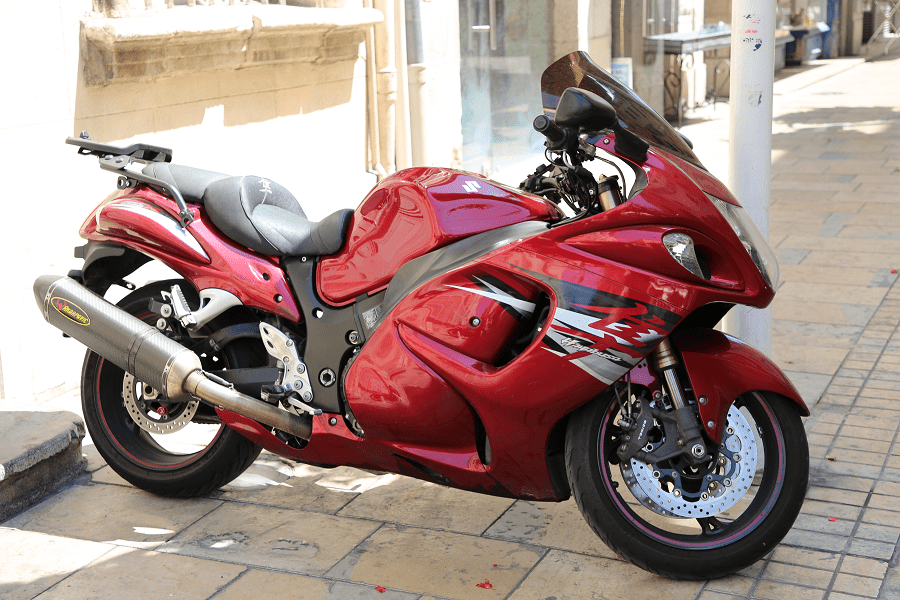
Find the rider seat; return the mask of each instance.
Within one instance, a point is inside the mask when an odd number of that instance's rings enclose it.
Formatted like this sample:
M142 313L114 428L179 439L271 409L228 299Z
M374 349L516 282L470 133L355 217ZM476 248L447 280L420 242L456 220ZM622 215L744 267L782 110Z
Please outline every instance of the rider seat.
M254 176L234 177L219 173L156 161L143 168L144 173L177 187L186 202L204 204L211 222L231 239L255 251L272 256L323 256L336 253L343 245L354 212L346 209L338 211L318 222L308 220L298 201L286 188L270 180Z

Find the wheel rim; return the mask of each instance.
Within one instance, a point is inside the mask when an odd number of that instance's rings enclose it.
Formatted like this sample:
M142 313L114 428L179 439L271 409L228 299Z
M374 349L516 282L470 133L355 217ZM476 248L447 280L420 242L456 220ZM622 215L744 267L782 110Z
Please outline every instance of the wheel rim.
M225 432L226 426L215 417L211 423L192 422L205 407L189 396L171 399L165 398L111 362L98 356L97 375L93 384L94 399L104 436L131 462L144 468L156 471L176 470L197 462L206 455ZM227 358L224 354L220 356L204 355L200 358L204 368L220 369L229 367ZM143 309L134 317L153 324L158 316ZM174 427L167 426L173 421L182 422Z
M632 495L632 489L639 492L652 485L637 486L626 481L628 466L621 468L616 453L621 432L615 424L619 410L619 404L612 401L604 414L598 434L597 463L602 491L609 495L618 511L641 533L667 546L694 550L716 548L730 544L752 532L773 509L784 482L786 453L783 435L771 407L757 394L739 398L732 409L740 413L738 417L730 411L729 426L739 430L746 426L754 435L754 442L742 444L742 449L756 447L757 455L751 484L744 494L714 514L706 514L721 505L700 499L696 487L692 499L681 495L682 505L692 502L702 516L680 517L691 508L682 508L662 515L658 507L650 507L647 499ZM706 468L710 471L684 472L685 466L666 462L665 466L671 470L682 469L681 474L705 481L707 473L716 474L712 481L723 481L714 461ZM664 482L656 497L661 500L678 489L674 482ZM737 462L748 468L751 463L747 456L741 456ZM716 460L723 449L718 449ZM687 484L674 478L681 485Z
M94 390L98 413L106 436L126 458L138 465L153 470L168 470L184 467L201 459L210 449L223 433L224 425L192 423L179 429L177 433L169 434L155 433L142 428L126 407L123 390L128 374L117 366L101 357L98 366L99 375L96 380ZM141 386L140 382L134 381L133 386Z

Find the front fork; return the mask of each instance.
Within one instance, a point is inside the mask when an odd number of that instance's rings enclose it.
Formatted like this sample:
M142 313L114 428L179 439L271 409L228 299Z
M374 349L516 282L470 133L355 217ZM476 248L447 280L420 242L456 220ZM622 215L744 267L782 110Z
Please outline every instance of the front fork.
M671 342L665 338L649 356L658 374L662 374L664 381L664 388L674 409L668 411L658 405L652 407L646 397L638 400L641 409L637 416L626 416L618 422L624 433L623 442L616 452L623 461L633 458L649 463L654 463L681 455L692 465L698 465L706 461L708 453L696 410L686 402L676 369L681 362ZM666 432L675 432L674 436L667 435L666 442L651 452L645 450L649 437L654 425L654 419L664 425Z

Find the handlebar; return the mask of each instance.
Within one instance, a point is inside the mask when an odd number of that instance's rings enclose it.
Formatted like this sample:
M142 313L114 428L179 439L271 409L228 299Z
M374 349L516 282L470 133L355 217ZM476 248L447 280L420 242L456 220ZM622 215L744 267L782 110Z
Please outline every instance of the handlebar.
M535 130L545 136L548 141L548 148L552 150L562 150L568 145L569 135L567 131L561 128L545 115L539 115L534 119L533 126Z

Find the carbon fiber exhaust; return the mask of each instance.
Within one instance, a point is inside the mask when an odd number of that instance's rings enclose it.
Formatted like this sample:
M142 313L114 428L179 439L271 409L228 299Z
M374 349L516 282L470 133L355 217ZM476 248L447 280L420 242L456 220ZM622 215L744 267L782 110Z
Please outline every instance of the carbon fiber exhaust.
M155 327L143 322L100 297L70 278L44 274L35 280L33 288L36 301L46 321L134 376L139 380L169 397L176 397L187 393L209 404L223 408L306 440L311 437L311 424L303 418L213 381L204 374L199 357L191 351L168 337Z

